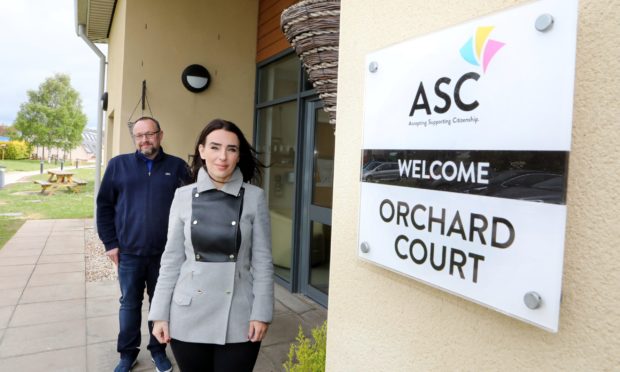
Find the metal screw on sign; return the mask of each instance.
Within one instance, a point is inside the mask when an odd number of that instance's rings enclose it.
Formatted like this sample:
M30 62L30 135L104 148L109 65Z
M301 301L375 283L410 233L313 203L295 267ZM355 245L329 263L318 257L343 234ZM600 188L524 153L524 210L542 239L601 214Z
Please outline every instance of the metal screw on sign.
M374 61L369 64L369 70L371 73L375 73L378 69L378 63Z
M368 243L366 242L362 242L360 246L362 252L364 253L368 253L370 251L370 247Z
M536 30L540 31L541 32L545 32L551 29L553 25L554 21L554 19L552 15L548 14L542 14L536 19L535 26Z
M533 310L538 308L540 307L542 303L542 299L540 295L536 292L532 291L525 294L523 299L525 304L528 308Z

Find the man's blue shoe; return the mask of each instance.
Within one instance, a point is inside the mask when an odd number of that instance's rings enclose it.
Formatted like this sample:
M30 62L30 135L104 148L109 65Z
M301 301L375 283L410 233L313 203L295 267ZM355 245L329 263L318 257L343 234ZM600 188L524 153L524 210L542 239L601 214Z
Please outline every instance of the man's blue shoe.
M166 355L165 352L159 352L152 355L151 361L155 364L157 372L171 372L173 369L172 365L170 361Z
M120 362L118 364L114 370L114 372L129 372L134 367L137 362L137 358L121 358Z

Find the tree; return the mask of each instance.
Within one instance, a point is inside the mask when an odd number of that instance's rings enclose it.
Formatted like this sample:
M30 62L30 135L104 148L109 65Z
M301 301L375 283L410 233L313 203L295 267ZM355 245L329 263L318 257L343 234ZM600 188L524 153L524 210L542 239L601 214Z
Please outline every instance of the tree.
M69 76L65 74L57 74L42 83L37 91L31 90L27 92L29 100L21 105L14 126L19 134L20 138L34 145L49 149L53 147L61 149L66 152L80 144L82 131L86 125L87 117L82 111L82 105L80 95L71 85Z

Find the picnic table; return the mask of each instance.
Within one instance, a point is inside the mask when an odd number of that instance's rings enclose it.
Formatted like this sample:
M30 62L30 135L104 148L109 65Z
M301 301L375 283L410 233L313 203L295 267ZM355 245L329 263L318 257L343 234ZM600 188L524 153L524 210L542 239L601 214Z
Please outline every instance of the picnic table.
M49 174L48 182L53 183L59 183L64 184L71 183L73 182L73 178L74 172L48 170L48 174Z
M50 195L51 194L60 188L64 188L69 191L76 193L80 192L82 187L88 183L82 180L76 179L73 178L74 174L73 172L59 171L55 171L51 170L47 172L50 175L47 181L43 180L37 180L33 182L41 186L41 193L43 194Z

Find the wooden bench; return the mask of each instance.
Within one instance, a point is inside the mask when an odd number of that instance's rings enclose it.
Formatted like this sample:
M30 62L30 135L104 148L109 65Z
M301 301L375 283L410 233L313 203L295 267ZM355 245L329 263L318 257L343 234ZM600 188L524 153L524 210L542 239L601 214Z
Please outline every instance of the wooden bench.
M50 192L49 191L48 189L52 186L52 183L48 181L42 180L35 180L34 183L39 184L41 187L41 192L42 194L46 194Z
M71 184L68 184L67 186L68 190L72 191L72 192L76 193L80 192L82 187L86 185L87 185L87 181L86 181L79 179L73 179Z

